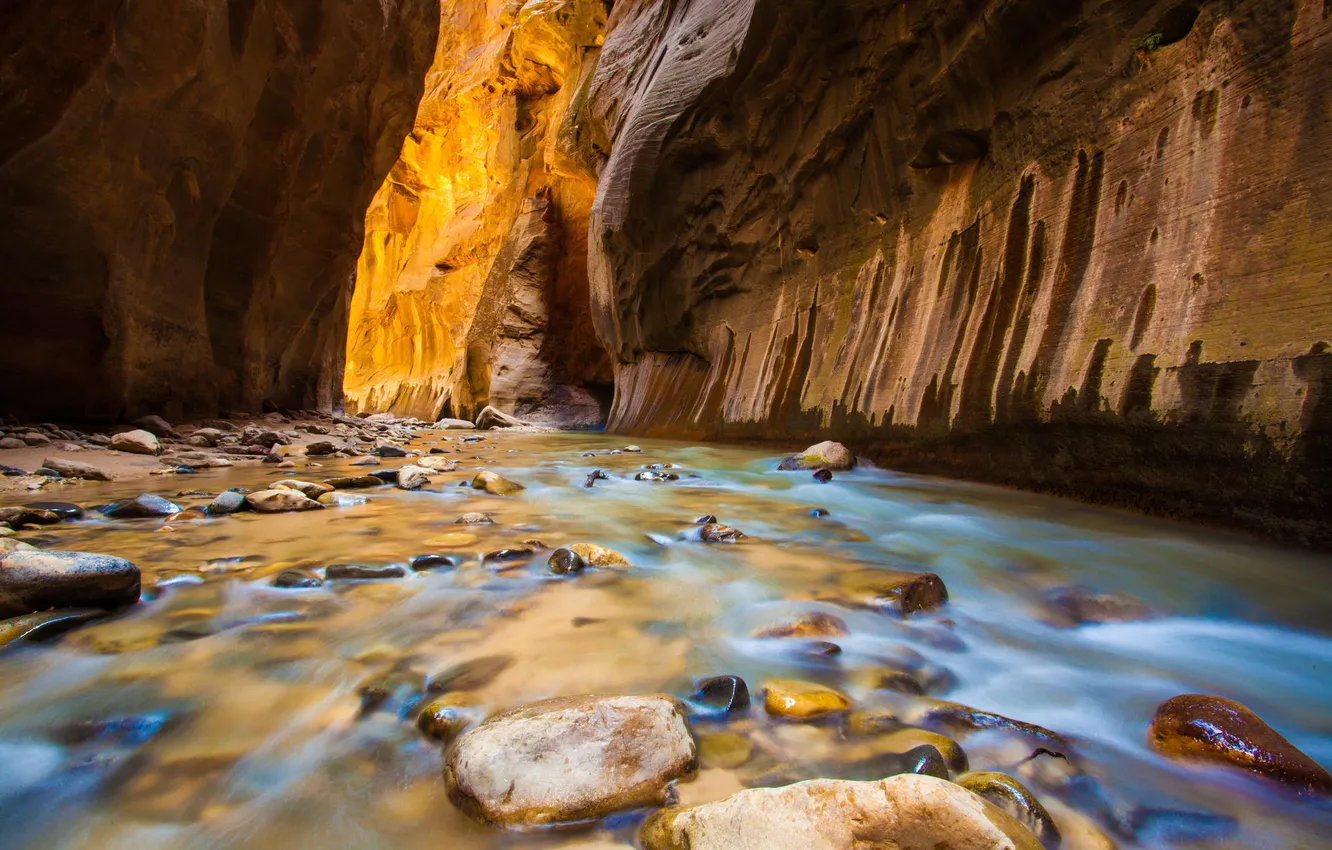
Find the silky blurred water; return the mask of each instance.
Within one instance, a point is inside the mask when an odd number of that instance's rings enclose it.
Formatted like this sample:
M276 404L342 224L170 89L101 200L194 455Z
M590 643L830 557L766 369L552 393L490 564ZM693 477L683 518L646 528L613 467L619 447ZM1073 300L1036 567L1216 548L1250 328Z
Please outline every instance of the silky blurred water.
M130 557L158 589L134 611L71 633L57 642L0 654L0 846L39 848L427 848L558 847L631 840L634 817L615 819L590 833L504 834L473 824L449 804L440 779L441 749L417 734L407 700L359 718L357 684L395 668L433 674L473 657L506 655L513 663L476 695L490 711L557 694L666 692L685 697L694 679L723 672L743 675L756 692L766 677L795 677L841 687L864 708L901 708L902 699L864 690L856 671L907 655L939 676L929 695L1044 726L1070 738L1081 769L1099 785L1103 806L1071 794L1065 801L1114 830L1119 846L1304 847L1332 847L1332 812L1231 770L1171 763L1148 751L1144 739L1155 705L1181 692L1212 693L1243 701L1314 759L1332 765L1332 560L1227 535L985 486L862 468L821 486L806 473L776 472L777 457L755 449L643 440L643 453L603 454L624 440L597 434L490 434L479 444L425 431L412 447L446 446L462 468L436 476L427 491L342 490L347 505L304 514L232 516L162 528L162 520L86 520L42 529L39 545ZM940 612L902 620L825 601L839 573L869 565L937 572L952 598ZM551 547L584 540L624 553L631 570L551 577L541 552L530 566L499 573L481 564L481 553L535 539ZM1151 620L1067 628L1055 625L1041 594L1070 583L1134 595L1160 614ZM764 719L757 705L737 729L782 751L784 769L835 770L838 749L854 747L828 728L796 729ZM463 566L385 581L331 582L319 589L283 590L269 584L286 567L402 564L424 552L458 556ZM151 493L257 487L280 475L310 480L365 471L335 460L291 471L254 466L151 480ZM836 614L850 626L837 657L810 656L750 634L761 626L812 610ZM680 790L686 803L715 798L752 783L750 773L712 770ZM750 535L740 546L710 546L688 538L695 518L710 513ZM1013 768L1008 744L982 734L961 740L975 768ZM484 466L528 486L518 497L495 497L456 485ZM69 487L58 496L89 505L144 491L143 482ZM671 462L682 480L660 484L632 480L645 464ZM488 511L495 525L455 525L467 511ZM588 490L582 482L597 467L611 476Z

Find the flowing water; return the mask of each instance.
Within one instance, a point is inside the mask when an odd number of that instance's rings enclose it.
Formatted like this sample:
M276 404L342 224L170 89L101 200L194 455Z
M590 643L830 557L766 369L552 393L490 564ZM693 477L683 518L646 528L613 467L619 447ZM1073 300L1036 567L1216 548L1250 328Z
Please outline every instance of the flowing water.
M510 663L474 691L487 711L559 694L664 692L687 698L696 678L739 673L756 693L767 677L799 678L843 688L862 709L909 715L918 699L867 687L866 669L907 666L937 697L1047 727L1068 738L1054 780L1024 761L1034 747L1000 729L959 736L973 767L1016 771L1047 801L1060 799L1099 822L1121 846L1332 847L1332 813L1233 770L1171 763L1148 750L1144 737L1156 704L1181 692L1217 693L1244 702L1316 760L1332 765L1332 564L1324 557L1265 547L1225 535L978 485L862 469L820 486L806 473L777 473L770 452L645 440L642 453L601 454L624 441L598 434L497 434L473 445L425 431L413 445L461 446L459 472L438 475L428 490L342 491L343 507L302 514L232 516L162 528L162 520L85 520L42 529L39 546L123 555L143 568L147 600L129 613L74 631L53 644L11 649L0 660L0 846L42 848L546 848L632 841L634 817L617 818L584 832L505 834L474 824L449 803L441 779L441 750L413 726L414 682L468 660L499 656ZM745 787L824 775L864 778L863 741L842 738L836 726L778 723L765 717L758 699L748 717L729 726L750 739L751 755L709 765L679 792L684 803L715 799ZM827 601L838 575L867 565L934 571L946 582L952 601L938 612L900 619ZM248 466L134 484L87 484L61 494L89 505L126 495L257 486L281 474L311 480L363 470L333 459L316 470ZM551 546L587 540L619 550L631 569L552 577L540 552L530 565L498 572L480 563L481 553L534 539ZM1069 583L1134 594L1159 614L1149 620L1068 627L1055 625L1042 593ZM290 566L399 564L427 552L461 556L462 566L390 580L331 582L314 589L275 589L271 577ZM752 638L755 629L812 610L835 614L850 627L836 656L811 651L806 642ZM519 497L502 498L455 486L482 465L528 486ZM706 513L749 534L740 545L708 545L691 538L695 518ZM632 480L644 464L672 462L682 480L660 484ZM359 686L385 680L388 699L363 711ZM493 526L454 524L467 511L489 512ZM611 476L587 490L583 479L598 466ZM725 728L698 724L705 738Z

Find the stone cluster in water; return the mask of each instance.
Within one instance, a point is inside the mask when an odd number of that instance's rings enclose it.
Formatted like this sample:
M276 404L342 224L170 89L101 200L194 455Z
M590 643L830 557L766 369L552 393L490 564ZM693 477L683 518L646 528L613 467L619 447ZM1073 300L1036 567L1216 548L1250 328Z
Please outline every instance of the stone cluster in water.
M768 847L1113 847L1113 840L1093 823L1123 824L1121 813L1097 810L1096 780L1079 769L1075 743L1047 728L927 696L948 678L922 658L904 653L896 665L861 671L862 685L901 704L895 709L863 708L844 691L818 683L774 677L755 684L726 673L701 677L689 693L560 696L487 717L473 694L507 667L506 657L480 658L431 678L397 668L358 687L363 716L401 702L426 739L446 746L444 781L450 799L474 819L498 828L527 828L587 822L634 809L655 809L638 833L648 850ZM259 458L286 470L322 459L351 459L369 470L352 476L284 478L266 487L225 491L190 509L152 493L89 508L61 501L0 508L0 611L0 647L42 641L139 603L141 576L133 563L107 555L38 549L23 542L18 532L71 520L92 509L114 520L164 519L162 528L244 512L294 513L338 507L349 491L385 487L418 492L458 466L448 455L488 438L468 422L427 423L384 416L326 418L307 413L297 431L281 415L241 426L226 420L206 421L182 434L156 416L112 436L83 434L49 425L7 428L0 447L41 446L53 440L161 458L163 474L177 474ZM1332 776L1241 704L1206 695L1181 695L1161 705L1147 735L1151 747L1166 757L1223 764L1266 778L1305 796L1332 794ZM938 574L869 567L837 574L816 594L819 602L899 620L945 609L949 594ZM633 569L628 558L596 542L567 542L554 548L531 538L482 555L482 565L498 575L545 560L549 574L570 580L588 571ZM753 640L777 641L808 657L836 656L852 630L841 616L812 611L754 629ZM810 747L849 744L837 755L857 778L824 778L796 764L765 761L754 720L761 713ZM1053 590L1047 600L1060 626L1146 618L1153 613L1134 598L1077 587ZM273 587L295 591L333 582L401 580L410 570L400 566L333 565L283 570L272 579ZM675 806L676 784L712 767L740 771L751 786L716 802ZM810 473L823 484L858 465L853 453L837 443L821 443L782 461L779 469ZM1019 752L1010 773L971 770L963 744L973 733L998 731ZM34 473L43 483L113 478L94 465L52 456ZM681 536L705 544L744 545L747 534L706 514ZM522 499L526 485L483 469L455 484L507 499ZM1040 799L1027 784L1078 790L1100 817L1091 819L1056 799ZM410 449L414 431L430 428L465 430L452 448ZM671 463L647 463L631 479L655 486L682 480ZM453 569L458 557L427 552L410 559L412 571ZM490 427L523 427L519 420L490 411L482 416ZM492 524L490 515L474 511L456 517L460 527ZM599 468L587 475L584 488L611 478ZM5 476L30 477L24 470L4 466ZM385 469L383 459L401 459L404 465ZM637 445L611 452L636 455ZM937 640L948 642L946 619Z

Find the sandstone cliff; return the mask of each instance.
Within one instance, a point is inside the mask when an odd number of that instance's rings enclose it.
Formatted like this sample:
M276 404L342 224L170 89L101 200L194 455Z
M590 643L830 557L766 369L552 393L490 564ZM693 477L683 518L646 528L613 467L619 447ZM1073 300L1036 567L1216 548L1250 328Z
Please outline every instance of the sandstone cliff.
M900 467L966 475L1192 515L1286 523L1328 540L1329 430L1332 426L1332 160L1324 154L1331 135L1332 19L1323 0L1272 3L1133 0L910 2L867 0L712 0L700 3L617 3L584 112L605 154L590 226L590 269L595 325L616 360L615 431L701 438L832 436L850 439Z
M471 416L487 404L534 419L569 425L602 423L611 380L610 362L591 328L587 295L586 233L595 180L579 151L583 145L573 109L595 66L609 5L599 0L482 0L472 3L444 3L441 36L416 125L396 165L371 203L352 307L347 353L346 395L351 409L435 418L444 415Z
M4 410L29 416L123 418L151 411L173 417L236 408L332 406L340 397L345 324L364 211L412 125L436 38L439 0L153 0L13 0L0 8L0 291L7 337L0 351Z

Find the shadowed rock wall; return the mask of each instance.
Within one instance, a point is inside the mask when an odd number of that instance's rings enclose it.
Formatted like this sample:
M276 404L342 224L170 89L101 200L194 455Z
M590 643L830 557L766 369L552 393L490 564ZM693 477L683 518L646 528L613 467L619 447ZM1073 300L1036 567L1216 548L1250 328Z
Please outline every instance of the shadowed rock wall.
M581 103L602 42L608 3L598 0L480 0L443 6L442 34L415 129L371 206L352 305L346 390L352 409L433 418L443 415L470 417L487 404L538 421L574 426L604 423L613 378L609 359L592 330L588 304L586 224L595 186L573 106Z
M0 296L6 330L0 361L5 380L0 409L29 417L124 418L155 411L172 418L235 409L330 407L340 400L346 319L364 211L412 125L437 33L438 0L80 0L10 0L0 10Z
M1288 538L1332 542L1329 460L1332 318L1332 110L1332 19L1323 0L1256 2L941 0L710 0L705 2L617 4L585 111L603 159L589 237L594 320L616 361L617 390L609 427L626 433L702 438L844 438L899 468L963 475L1184 515L1256 525Z

